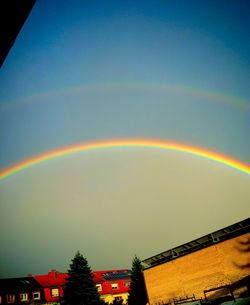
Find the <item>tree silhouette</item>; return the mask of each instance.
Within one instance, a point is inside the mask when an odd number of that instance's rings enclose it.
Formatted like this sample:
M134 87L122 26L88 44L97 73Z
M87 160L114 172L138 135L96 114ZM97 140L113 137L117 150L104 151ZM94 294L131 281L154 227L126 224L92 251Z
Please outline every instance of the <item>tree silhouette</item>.
M81 255L78 250L70 265L70 269L68 271L69 276L66 280L66 284L64 288L64 296L61 302L65 305L100 305L101 303L98 293L93 280L93 276L90 268L86 259Z
M128 299L128 305L145 305L147 302L147 296L144 279L143 273L143 269L141 261L137 256L135 256L132 263L131 278L130 291Z

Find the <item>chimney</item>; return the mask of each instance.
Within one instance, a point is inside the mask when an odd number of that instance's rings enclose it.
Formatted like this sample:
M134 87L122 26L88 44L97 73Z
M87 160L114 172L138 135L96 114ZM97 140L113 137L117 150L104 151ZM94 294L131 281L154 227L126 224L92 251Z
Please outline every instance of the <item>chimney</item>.
M57 273L56 269L53 269L47 274L54 279L56 279L57 275Z

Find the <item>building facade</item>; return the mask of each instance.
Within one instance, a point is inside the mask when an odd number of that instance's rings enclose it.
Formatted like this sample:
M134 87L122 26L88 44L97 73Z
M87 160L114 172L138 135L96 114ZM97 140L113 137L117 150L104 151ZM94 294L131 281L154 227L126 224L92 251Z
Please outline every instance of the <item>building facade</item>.
M94 274L94 280L98 289L99 294L102 300L106 303L111 304L114 300L119 301L123 300L123 304L127 304L128 294L129 296L130 278L130 271L126 269L122 269L124 270L119 270L95 271Z
M0 304L23 304L28 303L32 299L34 304L40 301L43 295L43 287L32 277L24 277L20 278L0 279Z
M192 297L196 299L206 298L211 300L221 298L237 298L243 295L249 294L249 284L250 280L249 273L250 259L249 255L250 235L249 233L250 223L248 219L215 232L175 248L166 251L144 260L143 263L147 266L143 272L150 305L154 304L173 303L178 299L187 299Z
M0 279L0 305L13 304L22 304L59 305L63 295L63 291L68 275L67 273L59 273L55 270L51 270L48 274L42 275L28 275L27 277L6 279ZM114 300L122 300L123 304L127 304L130 282L130 271L127 269L123 269L119 270L93 271L93 278L101 299L108 304L112 304Z

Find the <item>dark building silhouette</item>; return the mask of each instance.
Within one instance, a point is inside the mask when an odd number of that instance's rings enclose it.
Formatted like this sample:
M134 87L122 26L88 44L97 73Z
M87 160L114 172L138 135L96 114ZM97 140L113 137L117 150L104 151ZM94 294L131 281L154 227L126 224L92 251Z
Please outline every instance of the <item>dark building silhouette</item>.
M0 20L1 24L0 37L0 68L5 60L19 33L31 10L36 1L36 0L7 0L1 1L0 8L1 16Z

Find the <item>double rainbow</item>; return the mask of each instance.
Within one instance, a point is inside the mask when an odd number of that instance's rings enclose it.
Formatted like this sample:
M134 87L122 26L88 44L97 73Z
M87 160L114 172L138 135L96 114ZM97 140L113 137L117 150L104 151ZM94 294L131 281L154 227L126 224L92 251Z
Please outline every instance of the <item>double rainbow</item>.
M21 107L26 106L45 101L49 98L55 98L78 94L96 92L125 92L128 90L135 90L141 92L155 92L163 94L178 94L182 96L188 96L200 99L204 99L210 102L232 106L247 112L250 112L250 101L241 97L227 95L219 92L200 89L191 86L168 84L136 82L128 83L130 82L110 82L108 83L84 84L76 86L68 87L61 89L38 93L15 100L3 102L0 106L0 113L3 112Z
M223 164L227 166L240 171L243 173L250 175L250 165L244 163L236 160L227 156L217 153L201 148L174 142L170 142L162 140L148 139L120 139L116 140L108 140L84 143L82 144L65 147L47 152L33 157L16 164L5 169L0 172L0 181L19 172L28 168L49 160L63 156L84 152L95 150L103 149L132 147L139 148L151 148L164 150L169 151L174 151L181 152L185 153L211 160L218 163Z

